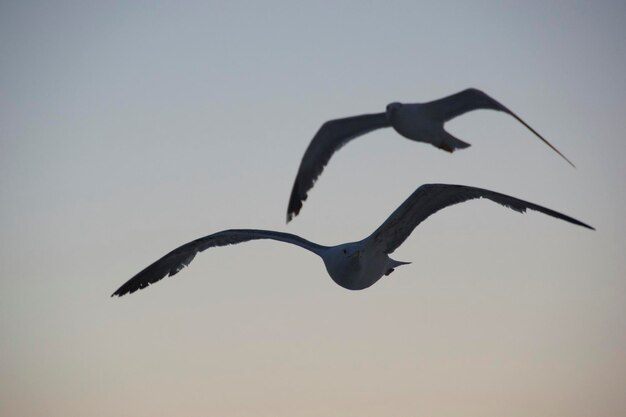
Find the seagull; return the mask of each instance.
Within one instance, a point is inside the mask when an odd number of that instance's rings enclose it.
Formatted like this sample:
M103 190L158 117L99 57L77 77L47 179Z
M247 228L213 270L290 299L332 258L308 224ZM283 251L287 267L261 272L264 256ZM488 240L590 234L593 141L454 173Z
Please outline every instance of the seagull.
M569 163L574 166L564 155L518 116L496 100L479 90L471 88L434 101L423 103L406 104L395 102L388 104L384 113L367 114L326 121L317 132L304 153L292 190L288 205L287 216L287 223L300 212L308 193L334 153L353 139L377 129L391 127L402 136L415 141L429 143L448 152L469 147L469 144L453 136L444 129L444 124L454 118L470 111L481 109L488 109L502 111L514 117Z
M247 229L232 229L219 232L194 240L175 249L142 270L116 290L111 296L122 296L144 288L166 277L175 275L191 262L197 253L213 247L224 246L260 239L270 239L293 244L308 250L321 257L332 280L341 287L351 290L361 290L371 286L384 276L392 273L396 267L411 263L393 260L389 257L409 236L416 226L432 214L446 207L470 200L484 198L522 213L529 209L537 211L586 228L594 230L591 226L568 216L544 207L509 196L484 189L461 185L437 184L425 184L416 189L408 199L394 211L384 223L369 236L362 240L333 246L323 246L309 241L293 234L267 230Z

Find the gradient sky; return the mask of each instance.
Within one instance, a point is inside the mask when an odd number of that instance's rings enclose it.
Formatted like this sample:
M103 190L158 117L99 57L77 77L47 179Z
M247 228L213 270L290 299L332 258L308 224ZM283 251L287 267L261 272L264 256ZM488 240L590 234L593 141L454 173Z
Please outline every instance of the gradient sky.
M626 34L625 2L306 2L0 2L0 337L0 416L402 416L626 416L626 186ZM447 209L426 220L394 255L397 260L413 261L364 292L349 292L332 283L319 258L299 248L277 242L256 242L206 251L185 271L134 295L112 300L109 295L136 272L181 243L227 228L264 228L292 232L325 245L357 240L369 234L419 185L429 182L463 183L507 193L571 215L596 227L596 233L535 213L521 215L488 202L472 202ZM288 195L303 152L320 124L328 119L383 110L389 101L428 101L468 87L479 87L518 113L578 166L575 170L509 116L491 111L472 112L448 124L451 132L474 146L452 155L402 138L387 128L358 139L334 156L299 216L287 227L284 222Z

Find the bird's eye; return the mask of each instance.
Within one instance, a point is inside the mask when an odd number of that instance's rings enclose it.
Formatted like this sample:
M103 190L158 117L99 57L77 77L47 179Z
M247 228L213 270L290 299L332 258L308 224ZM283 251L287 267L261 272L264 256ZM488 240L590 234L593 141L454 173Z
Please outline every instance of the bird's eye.
M342 250L343 254L347 254L347 250L345 249Z

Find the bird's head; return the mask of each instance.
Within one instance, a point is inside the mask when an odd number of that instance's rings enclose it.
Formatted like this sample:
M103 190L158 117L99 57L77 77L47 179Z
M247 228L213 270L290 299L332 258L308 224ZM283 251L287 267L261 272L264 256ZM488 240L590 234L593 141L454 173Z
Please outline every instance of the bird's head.
M392 102L386 106L386 114L388 119L391 119L394 114L398 109L402 107L402 103L396 102Z
M355 284L359 279L362 269L362 259L363 251L359 244L353 243L347 243L330 248L323 258L327 270L332 279L339 285L345 288L352 289L356 289Z

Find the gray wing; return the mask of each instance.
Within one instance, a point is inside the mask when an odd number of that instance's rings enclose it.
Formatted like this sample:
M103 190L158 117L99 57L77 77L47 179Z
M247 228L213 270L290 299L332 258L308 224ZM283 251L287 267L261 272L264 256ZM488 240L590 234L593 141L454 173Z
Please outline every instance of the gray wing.
M531 209L568 222L594 230L591 226L565 215L544 207L506 195L483 189L460 185L436 184L427 184L421 186L401 205L389 217L369 238L377 245L383 248L384 252L389 254L399 247L419 224L431 215L446 207L473 199L485 198L521 213Z
M323 124L310 143L303 157L293 186L288 205L287 216L287 223L299 213L307 197L307 193L312 187L333 154L351 140L357 137L377 129L390 126L386 113L377 113L332 120Z
M150 265L138 273L114 292L111 296L121 296L144 288L167 276L173 276L191 263L197 253L213 247L230 245L257 239L271 239L294 244L309 250L317 254L326 247L314 243L292 234L265 230L243 229L232 229L223 231L194 240L175 249Z
M546 144L556 152L571 165L575 165L542 136L518 116L506 107L482 91L471 88L449 96L433 101L424 104L431 115L437 119L446 122L465 113L475 110L486 109L501 111L506 113L513 117L521 123Z

